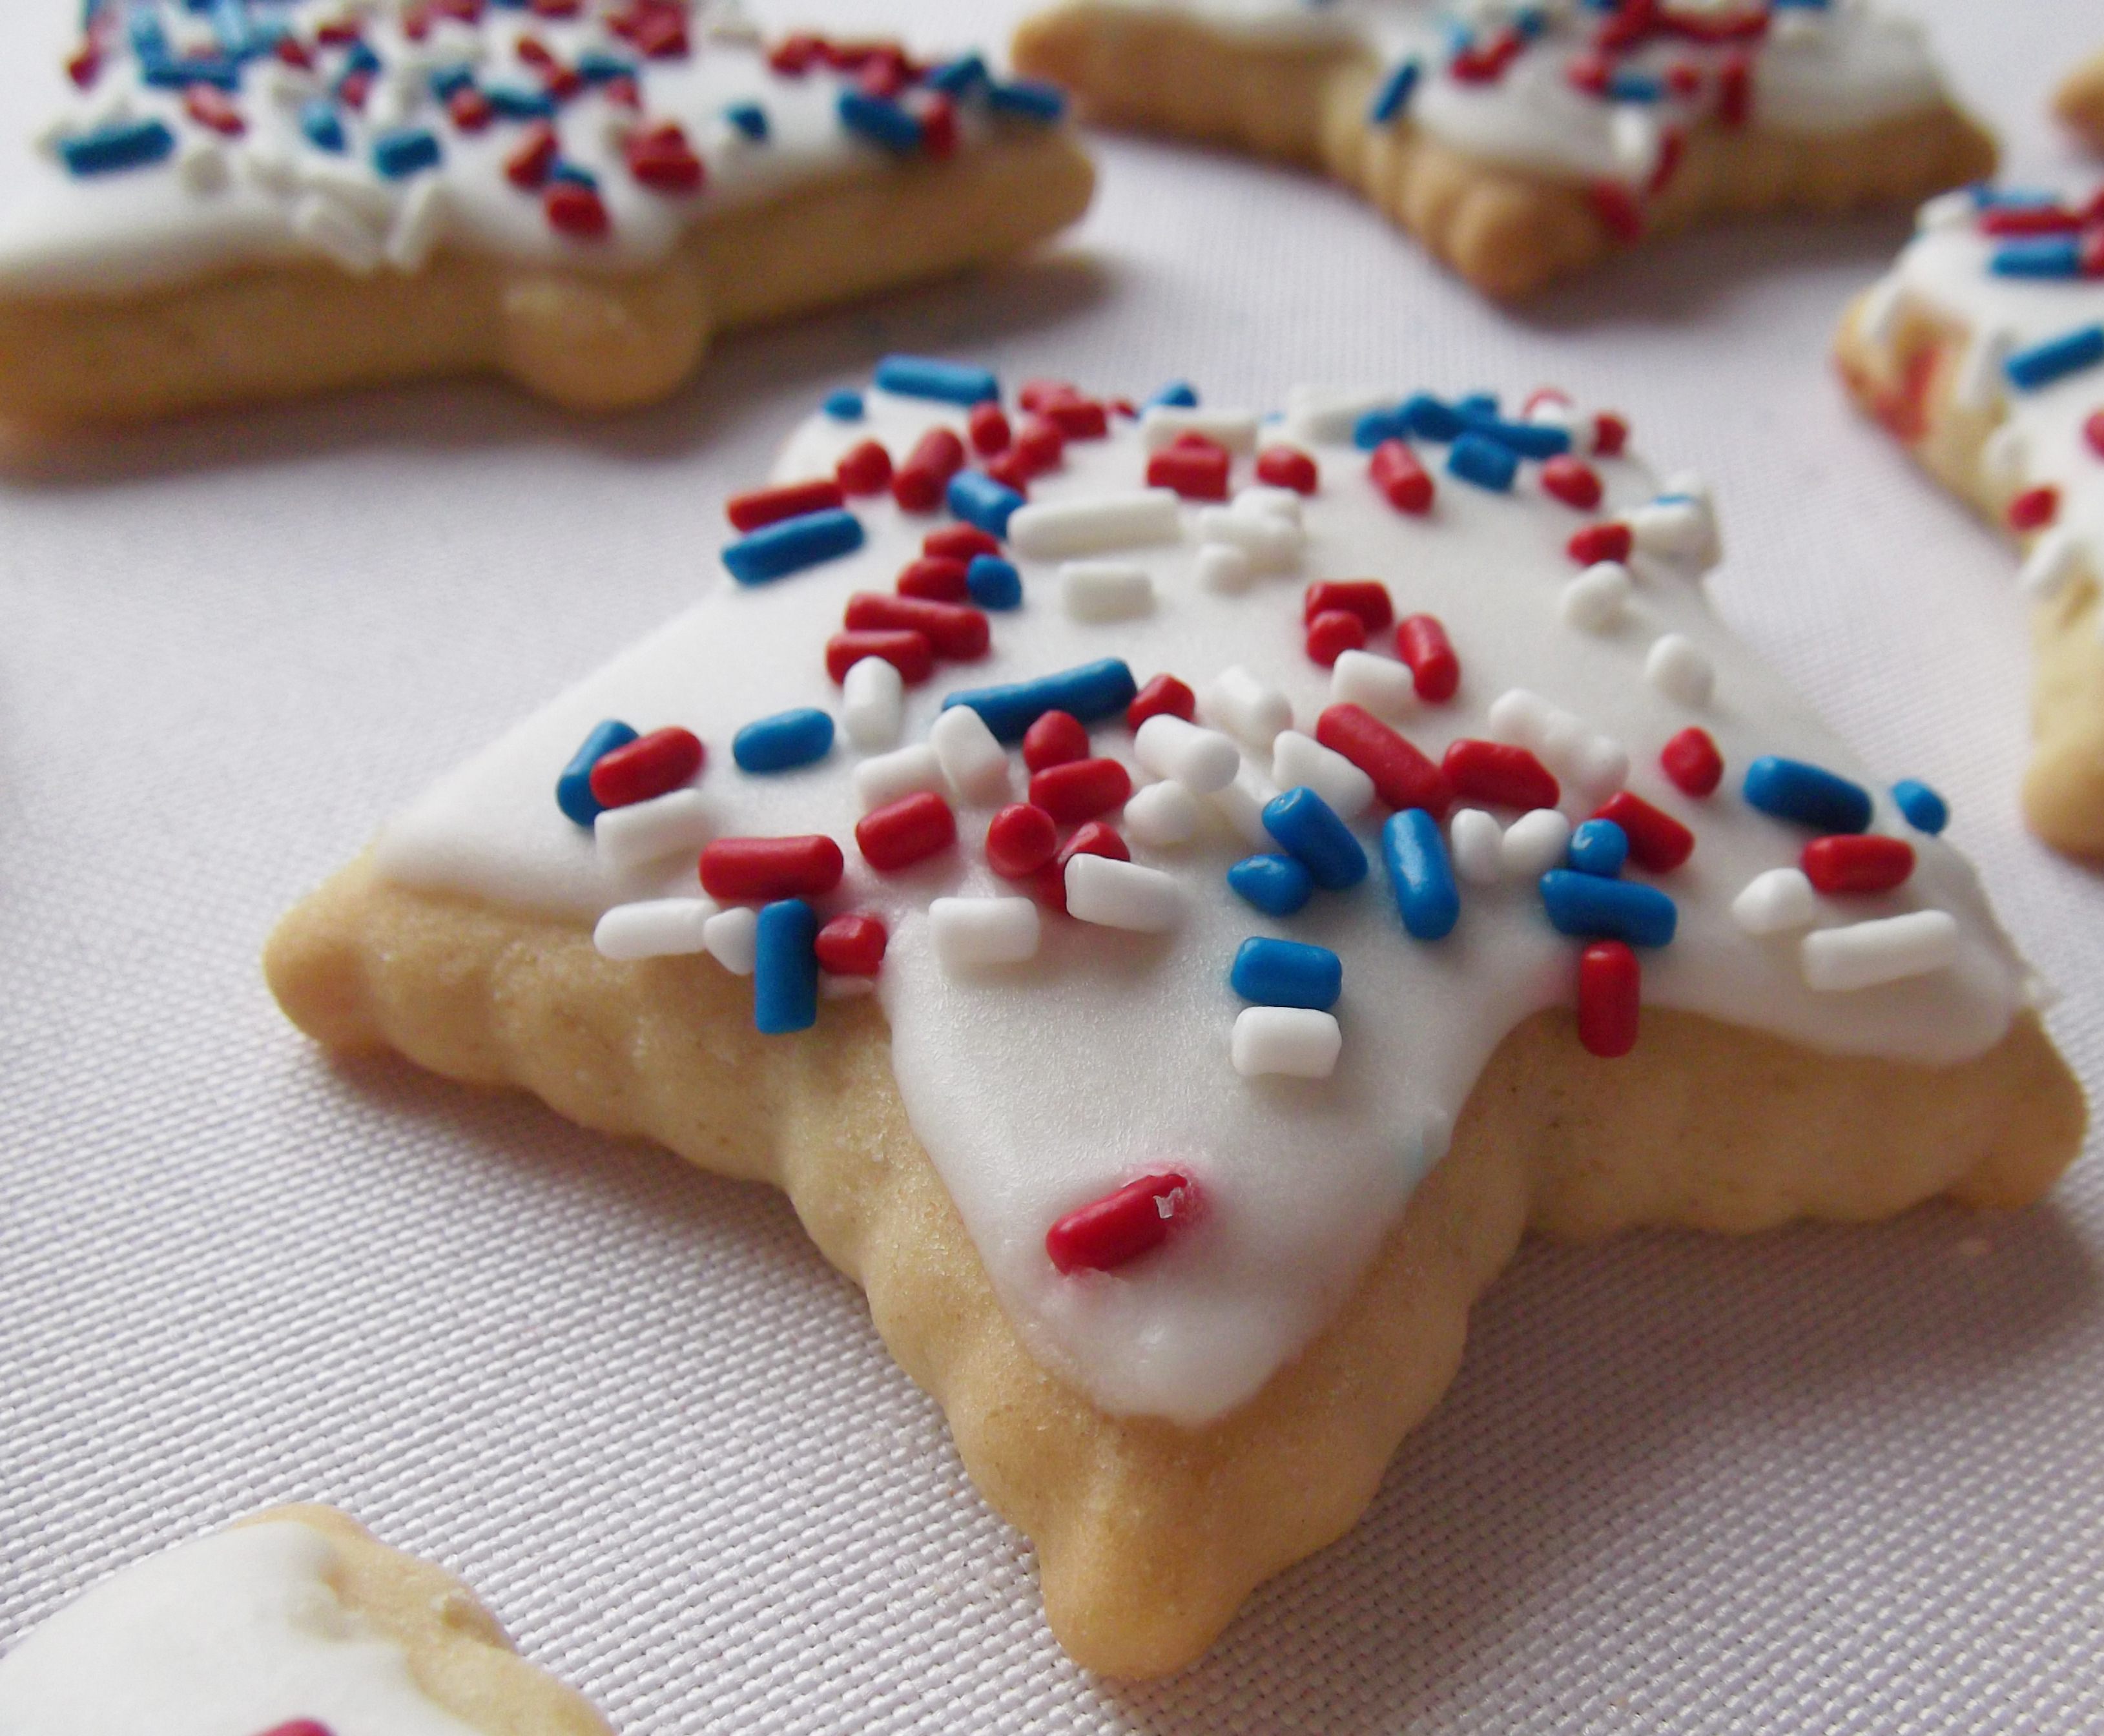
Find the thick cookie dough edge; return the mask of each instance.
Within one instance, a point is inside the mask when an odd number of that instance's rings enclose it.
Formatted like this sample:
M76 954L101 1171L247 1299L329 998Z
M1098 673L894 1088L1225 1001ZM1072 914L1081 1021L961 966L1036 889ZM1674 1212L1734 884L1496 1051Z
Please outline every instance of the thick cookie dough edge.
M1113 1676L1159 1676L1196 1661L1260 1582L1342 1535L1366 1509L1398 1443L1435 1404L1459 1366L1469 1306L1509 1261L1524 1229L1589 1238L1643 1223L1754 1230L1799 1216L1872 1219L1939 1194L1984 1206L2017 1206L2040 1194L2078 1150L2085 1113L2079 1087L2028 1014L1980 1060L1941 1071L1813 1055L1775 1039L1682 1015L1652 1013L1634 1057L1603 1064L1583 1053L1567 1013L1542 1013L1508 1037L1469 1102L1448 1156L1430 1175L1331 1325L1247 1406L1204 1430L1103 1413L1024 1350L898 1099L881 1015L871 1002L827 1003L817 1030L789 1039L753 1033L744 985L704 959L604 962L580 928L381 884L361 859L291 913L270 942L269 981L295 1022L332 1047L394 1048L419 1064L473 1082L519 1084L583 1125L652 1138L707 1167L782 1185L827 1258L865 1287L876 1327L905 1370L943 1407L964 1464L987 1500L1036 1543L1049 1622L1077 1662Z
M2053 100L2053 112L2057 119L2077 134L2091 149L2104 153L2104 50L2101 50L2077 66L2057 88Z
M1907 299L1901 303L1884 342L1871 341L1864 315L1875 291L1866 291L1846 310L1834 339L1835 365L1856 403L1901 441L1924 469L1994 525L2004 528L2015 487L1991 475L1984 458L1990 440L2007 413L2003 406L1971 409L1958 402L1957 379L1972 336L1964 324ZM2087 571L2068 582L2055 596L2029 603L2035 660L2030 711L2033 754L2024 776L2021 800L2026 823L2044 842L2070 855L2104 859L2104 576Z
M432 1702L488 1736L613 1736L610 1725L581 1695L517 1653L496 1619L464 1582L433 1563L383 1545L350 1517L331 1506L302 1503L267 1510L237 1521L237 1528L291 1520L323 1534L337 1551L334 1586L342 1602L405 1649L412 1679Z

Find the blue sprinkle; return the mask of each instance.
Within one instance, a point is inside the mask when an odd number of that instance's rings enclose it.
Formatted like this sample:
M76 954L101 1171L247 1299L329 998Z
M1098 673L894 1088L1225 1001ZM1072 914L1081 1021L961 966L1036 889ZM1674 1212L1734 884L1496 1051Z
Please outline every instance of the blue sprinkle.
M1665 94L1664 82L1654 76L1631 70L1615 73L1610 78L1606 87L1606 99L1613 101L1655 103L1662 100Z
M1022 579L1013 563L999 556L982 554L973 557L967 568L966 587L973 602L983 609L1005 610L1019 607L1023 600Z
M1967 189L1977 209L2052 208L2059 204L2059 194L2049 190L1995 185L1986 182L1977 182Z
M797 708L770 716L742 727L733 739L733 756L740 770L756 774L776 773L810 764L825 756L831 748L835 733L833 720L827 712L814 708Z
M997 400L1000 395L997 378L987 369L936 359L892 354L880 359L874 373L875 385L894 395L952 403L969 407L984 401Z
M1256 908L1275 917L1286 917L1299 912L1313 895L1314 881L1306 868L1291 855L1274 853L1250 855L1230 866L1225 877L1231 889Z
M434 69L429 75L429 86L435 97L441 102L447 101L463 90L472 88L475 82L472 67L464 64L456 64Z
M832 509L785 520L758 530L723 549L721 559L738 582L754 586L854 551L863 545L864 533L861 523L845 510Z
M841 389L828 394L822 404L823 413L831 419L844 422L860 422L865 415L864 400L861 393L851 389Z
M1144 401L1142 409L1156 407L1193 408L1199 405L1199 396L1194 386L1186 381L1179 379L1166 383Z
M381 134L372 141L371 150L375 170L386 179L402 179L439 164L442 155L439 141L434 134L424 129L405 129Z
M1353 424L1353 445L1359 450L1371 451L1390 440L1403 437L1410 431L1400 408L1391 408L1367 412L1359 417Z
M963 96L971 90L990 81L990 74L983 57L973 52L931 69L925 81L929 87L953 97Z
M745 138L756 142L767 141L770 133L770 123L766 110L756 102L746 101L731 104L724 111L726 120Z
M1462 416L1469 432L1496 441L1523 458L1541 460L1567 453L1572 443L1569 430L1549 424L1504 421L1495 414L1464 409Z
M799 898L764 904L758 913L755 962L755 1024L763 1034L785 1034L809 1029L817 1023L819 969L814 944L818 929L818 917L809 904Z
M232 94L240 89L240 68L238 60L225 55L195 55L176 59L142 59L142 78L149 86L177 90L194 83L207 83Z
M591 768L608 753L638 739L635 730L618 720L607 720L594 727L559 774L555 792L559 810L577 825L590 828L602 809L589 787Z
M1395 902L1407 932L1420 940L1436 940L1450 934L1458 921L1460 905L1458 890L1438 823L1424 808L1412 808L1391 814L1382 828L1382 852Z
M340 114L332 101L317 98L301 105L298 120L304 136L317 149L333 154L343 154L347 149L347 137Z
M1055 85L1036 80L1015 80L1005 83L989 83L985 97L992 110L1045 123L1058 122L1066 112L1066 95Z
M1406 108L1421 76L1421 67L1415 57L1404 60L1389 72L1376 91L1368 112L1369 124L1379 127L1391 125Z
M2074 279L2082 274L2080 243L2072 236L2053 236L2011 241L1997 248L1990 264L1994 275L2027 279Z
M1510 490L1518 469L1518 456L1509 445L1482 434L1469 431L1456 438L1450 449L1446 466L1448 472L1489 491L1504 492Z
M1230 986L1243 998L1259 1005L1326 1011L1335 1004L1342 992L1342 965L1338 954L1326 948L1287 940L1253 935L1241 944L1230 969Z
M546 179L551 183L564 183L578 185L596 190L599 185L598 177L592 172L570 160L559 157L548 168Z
M1262 823L1273 838L1306 867L1317 885L1327 890L1345 890L1366 878L1369 866L1363 848L1346 824L1313 789L1301 785L1274 798L1262 809Z
M1892 785L1892 794L1904 818L1916 830L1932 836L1941 834L1950 819L1948 804L1933 788L1918 780L1906 779Z
M1611 878L1620 874L1629 855L1629 843L1625 830L1613 821L1597 819L1586 820L1574 830L1568 845L1567 865L1580 872Z
M1423 439L1442 444L1460 436L1465 425L1460 409L1447 404L1429 393L1416 393L1406 400L1398 411L1406 432ZM1496 414L1496 405L1494 399L1489 404L1489 413Z
M1617 939L1632 946L1660 947L1671 943L1677 927L1677 908L1672 898L1647 884L1555 868L1541 876L1540 888L1550 922L1558 930L1577 939Z
M483 92L494 114L505 118L516 120L552 118L557 111L554 99L543 91L501 85L490 85Z
M127 22L127 33L134 54L142 60L163 60L168 57L169 49L164 28L158 16L149 11L134 10Z
M1755 759L1748 767L1741 791L1749 805L1774 817L1803 824L1823 834L1856 834L1868 829L1874 808L1869 792L1853 782L1808 763L1768 756Z
M384 65L377 52L364 40L358 39L349 44L345 51L345 66L350 72L376 74L381 71Z
M588 83L602 83L621 78L634 78L639 76L639 69L635 63L623 57L600 50L587 50L580 55L576 63L576 71Z
M1129 667L1121 659L1107 658L1028 681L951 694L943 699L942 709L966 704L977 712L998 740L1010 743L1020 740L1031 725L1046 712L1062 709L1085 724L1123 712L1139 690Z
M2035 390L2104 361L2104 324L2083 327L2019 351L2009 357L2004 365L2008 378L2020 390Z
M1464 395L1452 406L1455 413L1464 422L1496 417L1500 414L1500 405L1498 395L1495 392L1479 391Z
M952 476L946 488L946 500L950 511L961 520L1005 541L1010 517L1024 502L1022 494L979 471L961 471Z
M836 104L839 119L846 129L888 150L902 154L918 149L921 141L920 122L897 102L873 96L852 86L840 90Z
M136 122L116 123L60 141L58 148L68 170L78 177L133 168L163 161L174 151L176 141L172 131L160 120L151 118Z

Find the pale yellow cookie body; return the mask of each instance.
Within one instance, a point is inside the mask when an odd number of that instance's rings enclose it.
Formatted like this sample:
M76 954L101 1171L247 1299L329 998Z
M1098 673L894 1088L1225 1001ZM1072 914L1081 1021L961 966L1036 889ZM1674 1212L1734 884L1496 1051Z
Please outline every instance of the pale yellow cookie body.
M2053 111L2057 118L2083 138L2093 149L2104 152L2104 49L2081 63L2059 86L2054 96Z

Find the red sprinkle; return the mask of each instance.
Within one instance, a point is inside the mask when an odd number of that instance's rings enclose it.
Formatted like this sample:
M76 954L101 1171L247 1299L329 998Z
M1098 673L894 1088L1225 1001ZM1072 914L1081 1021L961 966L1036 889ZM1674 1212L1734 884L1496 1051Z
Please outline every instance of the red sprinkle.
M1016 449L1011 445L1010 449L985 462L983 467L986 475L1027 499L1030 483L1035 474Z
M875 440L865 440L843 453L836 467L836 477L843 493L857 496L876 495L886 490L893 478L893 463L888 450Z
M259 1736L332 1736L332 1732L325 1725L315 1720L303 1718L288 1721L261 1733Z
M1442 819L1454 800L1452 788L1440 767L1406 739L1355 703L1331 705L1320 714L1315 735L1319 743L1344 757L1372 779L1380 799L1393 809L1424 808L1436 819Z
M481 132L494 119L494 107L484 93L472 86L465 86L453 92L446 102L448 114L453 124L462 131L471 133Z
M949 479L965 466L965 455L962 441L947 428L936 427L924 434L891 481L893 496L903 510L915 512L932 512L941 504Z
M1888 891L1904 883L1912 873L1915 859L1912 846L1903 840L1874 834L1828 836L1816 838L1804 846L1799 860L1802 870L1817 891L1828 894L1874 894Z
M1596 217L1614 239L1630 243L1641 238L1645 225L1642 209L1636 199L1624 185L1609 181L1593 183L1587 190L1588 201Z
M985 853L990 866L996 874L1017 880L1031 875L1052 861L1059 849L1057 823L1048 812L1028 803L1014 803L1003 807L993 815L986 834Z
M866 657L877 657L894 665L907 685L916 685L929 678L934 668L934 649L924 634L912 630L848 631L835 634L826 643L825 652L826 666L830 679L840 684L854 664Z
M1060 1218L1048 1231L1045 1244L1049 1259L1063 1276L1085 1270L1109 1270L1124 1265L1163 1243L1174 1229L1191 1220L1200 1203L1196 1188L1183 1174L1172 1171L1143 1176Z
M880 872L898 871L951 847L957 835L953 812L940 794L920 790L865 814L855 826L854 835L859 851L871 867Z
M667 123L635 132L626 145L625 156L631 173L638 182L658 193L684 196L698 191L705 182L705 168L678 124Z
M967 564L978 555L999 555L1001 546L998 540L986 532L968 525L948 525L931 531L923 538L922 549L925 556L944 557Z
M2011 500L2007 509L2007 523L2012 530L2021 533L2039 529L2051 524L2057 517L2059 502L2058 489L2050 485L2042 485L2021 492Z
M610 219L601 198L595 189L572 181L553 181L546 186L542 197L544 212L551 225L559 232L575 239L589 239L604 237L610 228Z
M845 863L839 845L824 834L781 837L739 837L720 839L706 846L700 857L700 877L704 889L711 897L731 900L768 900L821 895L831 891L840 881Z
M1727 60L1718 69L1716 111L1719 126L1729 131L1743 127L1751 116L1753 86L1750 61L1741 54Z
M2084 422L2084 431L2085 439L2093 453L2104 458L2104 411L2099 411L2092 414Z
M1605 1058L1618 1058L1629 1053L1637 1042L1641 1002L1641 966L1634 950L1623 942L1611 940L1592 943L1584 948L1580 959L1578 1021L1580 1040L1589 1052Z
M1367 627L1362 618L1348 609L1331 609L1319 614L1307 624L1304 646L1310 659L1323 667L1333 667L1344 651L1362 649L1367 642Z
M888 945L888 930L880 918L867 913L849 913L835 917L821 926L814 943L814 953L822 968L833 975L865 977L877 974Z
M1553 807L1558 804L1561 792L1557 779L1529 750L1514 745L1464 738L1451 742L1442 758L1442 768L1458 797L1527 810Z
M1027 788L1031 802L1049 812L1062 824L1076 824L1123 805L1131 795L1130 775L1121 762L1104 757L1067 761L1033 773Z
M973 407L968 419L968 430L973 450L983 456L993 456L1010 448L1011 432L1008 419L997 403L983 402Z
M900 573L894 585L899 596L943 603L961 603L969 597L967 565L964 560L938 556L925 556L909 563Z
M960 141L956 107L947 94L924 90L916 93L908 105L920 123L921 148L928 157L939 160L953 155Z
M1599 476L1581 460L1567 453L1549 458L1541 467L1540 476L1544 489L1552 496L1577 510L1589 511L1598 507L1604 492Z
M1595 455L1604 457L1617 457L1624 452L1629 432L1626 420L1614 413L1600 413L1594 417L1593 450Z
M1625 789L1595 810L1592 818L1611 821L1621 828L1628 840L1630 858L1641 867L1654 873L1668 873L1681 867L1692 853L1696 841L1692 832L1676 819Z
M1063 462L1066 437L1056 424L1038 417L1026 421L1017 436L1013 455L1031 475L1057 468Z
M1694 797L1706 797L1718 788L1725 766L1720 751L1706 730L1690 725L1670 739L1660 751L1660 762L1667 776L1683 793Z
M1150 456L1145 476L1148 486L1170 488L1184 498L1223 502L1228 498L1230 458L1225 449L1198 436L1184 436L1170 447Z
M2071 234L2079 231L2084 225L2082 213L2057 205L2010 205L1990 207L1977 214L1977 223L1981 233L1992 236L2010 236Z
M726 515L736 529L747 533L787 519L841 507L845 502L841 488L835 480L815 480L747 492L733 497L726 504Z
M228 137L238 136L247 132L246 123L238 108L226 94L211 84L197 83L189 86L185 91L185 108L190 118L208 128Z
M84 90L92 87L99 74L101 63L100 51L93 42L81 45L66 60L65 68L69 77L77 87Z
M1384 441L1375 447L1370 459L1367 475L1373 484L1391 506L1405 513L1420 515L1430 511L1435 493L1433 481L1406 442L1400 438Z
M1023 739L1022 751L1026 767L1033 773L1088 757L1090 746L1086 728L1069 713L1056 709L1045 712L1028 727Z
M1460 672L1460 664L1442 624L1433 615L1418 614L1404 618L1396 628L1395 642L1398 656L1411 670L1418 697L1429 703L1442 703L1452 698L1458 687Z
M1304 594L1304 623L1310 624L1321 614L1333 610L1344 610L1357 617L1369 633L1387 627L1394 618L1392 599L1384 584L1376 580L1322 581L1308 585Z
M1116 829L1104 822L1092 820L1078 828L1053 860L1038 870L1032 884L1040 899L1063 915L1068 913L1065 885L1065 867L1076 855L1088 854L1122 861L1130 860L1129 848Z
M1168 715L1188 721L1195 717L1196 703L1194 692L1188 685L1173 676L1164 673L1157 675L1141 689L1126 710L1126 727L1135 731L1148 719L1157 715Z
M657 730L604 755L593 765L588 779L592 795L603 808L622 807L654 798L689 783L702 769L705 758L704 743L690 731L676 726Z
M1055 427L1066 440L1082 440L1104 438L1108 433L1108 413L1103 404L1073 395L1052 399L1035 405L1026 403L1024 408L1032 409Z
M559 143L553 127L544 122L533 124L527 132L519 147L505 160L504 171L507 181L524 190L537 190L545 184L559 154Z
M976 608L905 596L860 591L849 597L843 624L853 632L904 630L921 634L938 656L967 662L985 655L991 640L987 617Z
M1318 487L1319 474L1313 457L1295 448L1281 444L1267 448L1259 453L1255 464L1255 475L1259 481L1268 485L1288 489L1304 495L1313 494Z
M1610 521L1585 526L1572 535L1566 547L1571 558L1582 565L1589 566L1603 561L1625 561L1633 549L1633 535L1627 524Z

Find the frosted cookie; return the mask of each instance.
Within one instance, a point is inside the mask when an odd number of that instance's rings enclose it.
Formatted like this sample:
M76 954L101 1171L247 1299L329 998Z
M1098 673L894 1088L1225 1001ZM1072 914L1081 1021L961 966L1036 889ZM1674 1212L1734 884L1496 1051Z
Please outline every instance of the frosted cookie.
M1452 1377L1469 1305L1529 1229L1578 1238L1660 1221L1747 1231L1803 1214L1866 1219L1937 1195L2006 1206L2036 1196L2076 1149L2082 1100L2030 1010L2027 979L1924 788L1881 785L1712 618L1698 580L1718 555L1708 493L1626 456L1621 421L1563 400L1301 391L1277 421L1167 390L1139 411L1044 380L1010 395L974 368L894 357L794 435L768 484L729 502L716 591L443 780L279 927L265 969L288 1014L331 1047L385 1046L460 1080L523 1087L586 1126L650 1136L710 1169L783 1185L827 1256L858 1281L896 1357L943 1404L978 1487L1035 1542L1053 1631L1090 1667L1144 1676L1190 1662L1258 1582L1349 1527L1396 1445Z
M134 1564L91 1589L0 1658L0 1729L11 1736L610 1736L609 1727L580 1696L516 1655L493 1617L445 1571L381 1545L345 1515L323 1506L278 1508Z
M2060 86L2054 97L2054 114L2095 149L2104 151L2104 50L2080 65Z
M1837 361L1852 391L1936 476L2018 539L2026 551L2020 585L2031 615L2037 662L2032 703L2035 752L2022 789L2029 824L2048 843L2076 854L2104 855L2104 619L2097 591L2104 573L2104 194L2064 200L2052 193L1983 188L1942 197L1923 208L1918 233L1888 275L1852 304L1837 337Z
M1745 0L1745 3L1478 0L1447 12L1386 0L1068 0L1021 27L1013 47L1018 66L1074 91L1090 118L1226 143L1326 168L1365 195L1482 292L1518 299L1595 265L1619 248L1709 217L1781 208L1829 212L1883 201L1915 200L1992 172L1993 141L1953 105L1917 25L1867 0Z
M894 45L796 36L765 43L728 7L703 0L87 0L84 29L65 66L74 91L37 125L38 149L0 199L0 419L33 425L114 422L377 381L493 372L567 407L604 410L660 399L690 373L715 332L1008 256L1072 221L1088 203L1093 174L1050 87L996 78L976 55L924 65Z

